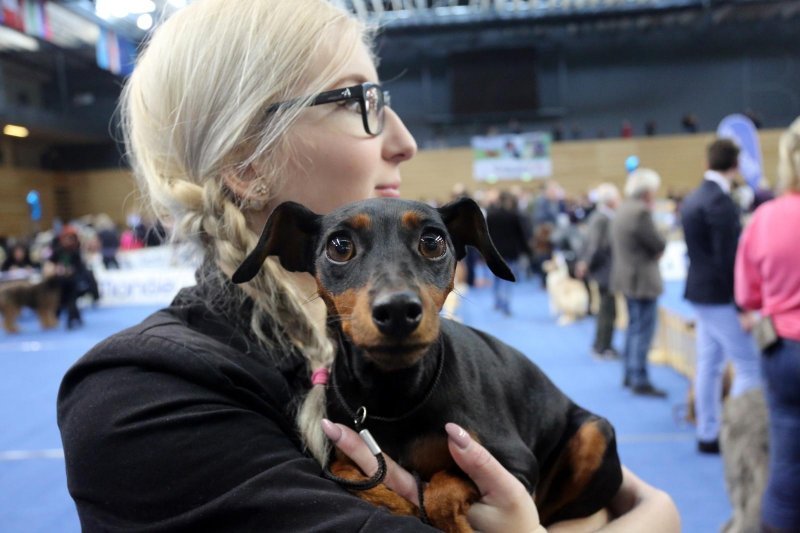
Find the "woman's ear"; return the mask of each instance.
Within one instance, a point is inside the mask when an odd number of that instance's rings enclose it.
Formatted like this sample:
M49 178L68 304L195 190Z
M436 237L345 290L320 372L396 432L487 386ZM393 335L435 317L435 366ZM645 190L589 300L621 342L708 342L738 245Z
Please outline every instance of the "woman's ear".
M244 168L236 167L230 167L222 171L223 183L245 209L256 210L264 209L269 199L269 188L264 178L260 177L253 164L249 163Z

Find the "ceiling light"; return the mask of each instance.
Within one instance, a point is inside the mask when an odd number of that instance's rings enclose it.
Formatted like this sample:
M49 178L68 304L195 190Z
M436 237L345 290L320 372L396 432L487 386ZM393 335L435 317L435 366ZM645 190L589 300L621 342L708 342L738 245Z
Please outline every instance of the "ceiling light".
M135 14L150 13L156 11L156 4L151 0L127 0L122 4L125 4L128 13Z
M23 138L27 137L29 134L29 130L22 126L8 124L4 127L3 132L4 134L9 136Z
M149 30L153 25L153 17L149 14L141 14L137 19L137 27L144 31Z
M176 8L181 8L186 7L187 3L187 0L169 0L169 4Z

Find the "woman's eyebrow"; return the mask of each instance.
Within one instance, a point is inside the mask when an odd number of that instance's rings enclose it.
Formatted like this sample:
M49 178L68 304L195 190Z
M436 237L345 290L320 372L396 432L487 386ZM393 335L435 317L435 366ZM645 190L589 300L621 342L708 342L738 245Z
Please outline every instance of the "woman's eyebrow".
M339 79L330 87L331 91L333 89L349 86L361 84L369 81L365 76L358 74L350 74Z

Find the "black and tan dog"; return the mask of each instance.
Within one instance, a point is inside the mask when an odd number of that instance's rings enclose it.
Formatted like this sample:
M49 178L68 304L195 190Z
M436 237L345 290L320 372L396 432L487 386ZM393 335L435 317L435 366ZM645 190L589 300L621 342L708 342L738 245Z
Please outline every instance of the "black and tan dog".
M3 318L3 326L6 332L15 334L19 331L17 320L23 308L28 307L35 311L39 319L40 324L43 329L55 328L58 324L57 314L60 301L60 290L58 281L49 277L35 283L25 280L10 281L0 282L0 312Z
M281 203L270 217L256 247L232 278L238 283L253 279L268 255L276 255L288 271L308 272L316 277L319 294L327 304L332 332L341 340L327 391L329 418L352 426L356 411L363 406L367 414L364 424L391 457L427 482L424 500L430 523L446 531L471 531L464 514L479 495L474 485L457 469L448 452L444 422L452 421L464 427L533 493L544 525L564 519L587 516L607 506L621 484L621 469L612 425L573 403L524 355L484 333L438 317L440 308L452 288L456 261L464 257L467 244L480 250L492 272L505 280L515 279L493 246L479 207L471 200L459 200L436 210L421 203L390 199L371 199L347 205L323 217L294 202ZM400 514L416 514L418 509L381 485L359 495ZM340 476L352 479L365 478L353 464L339 457L330 468Z

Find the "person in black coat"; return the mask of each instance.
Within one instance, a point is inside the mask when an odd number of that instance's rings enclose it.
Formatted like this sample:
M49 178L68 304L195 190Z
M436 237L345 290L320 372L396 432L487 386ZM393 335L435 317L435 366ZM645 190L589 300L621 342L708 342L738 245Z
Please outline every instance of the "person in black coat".
M517 198L511 193L507 191L502 191L496 204L489 208L487 214L487 224L492 241L500 254L516 275L518 271L516 264L520 256L528 251L526 233L522 215L517 207ZM493 282L494 296L494 307L506 315L511 315L511 302L512 282L495 277Z
M734 268L738 240L741 229L739 209L730 196L731 183L737 175L739 148L730 139L718 139L709 145L707 152L708 169L700 186L684 199L680 212L690 264L688 270L684 295L692 304L696 320L697 342L697 363L695 375L695 406L697 426L698 451L706 453L719 453L718 439L720 426L721 396L720 391L725 361L732 361L735 368L733 385L730 394L734 397L761 385L759 362L754 343L748 332L751 324L748 313L740 313L734 302Z
M82 257L80 241L77 230L74 226L66 225L61 229L54 246L49 261L55 268L55 272L61 288L61 294L60 313L65 311L67 316L66 324L68 330L83 325L83 320L77 304L78 299L84 291L82 287L83 282L87 279L88 271Z

